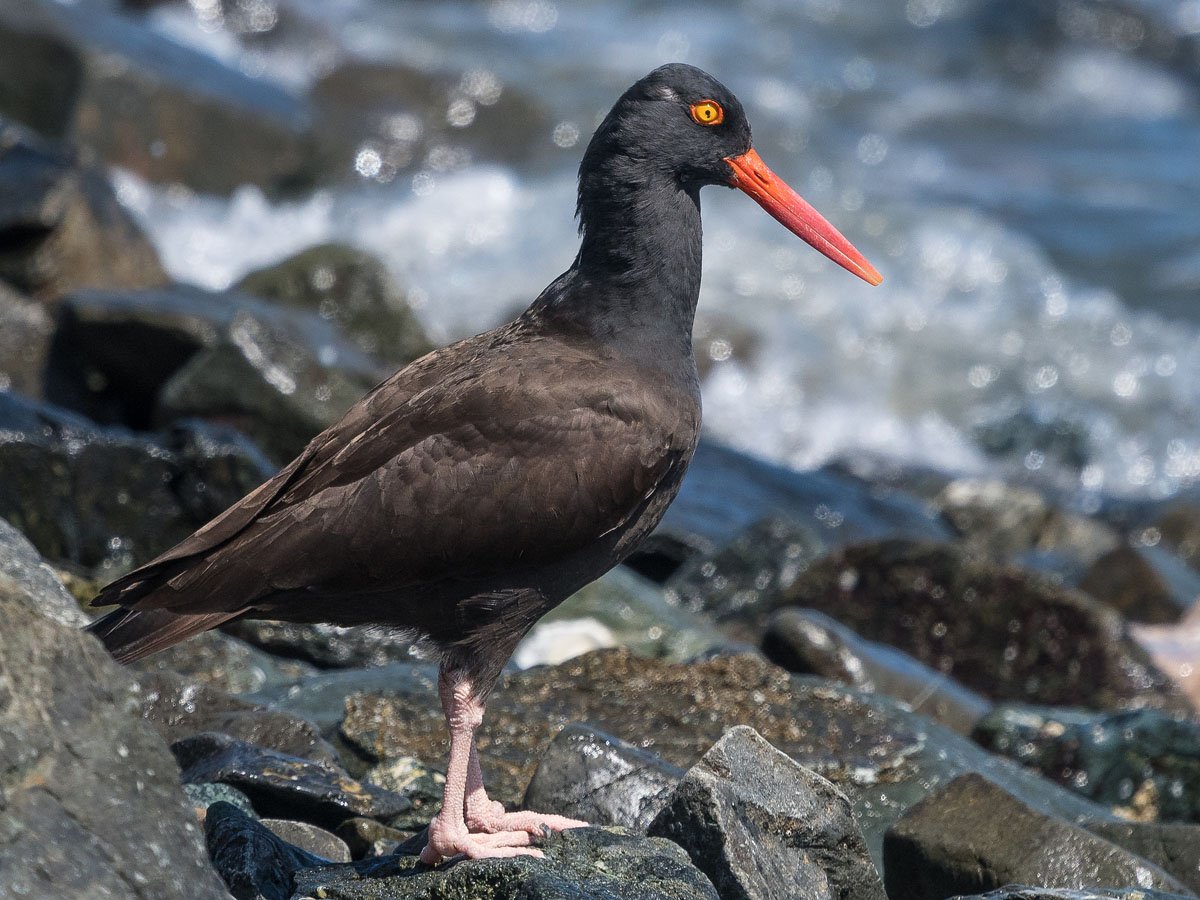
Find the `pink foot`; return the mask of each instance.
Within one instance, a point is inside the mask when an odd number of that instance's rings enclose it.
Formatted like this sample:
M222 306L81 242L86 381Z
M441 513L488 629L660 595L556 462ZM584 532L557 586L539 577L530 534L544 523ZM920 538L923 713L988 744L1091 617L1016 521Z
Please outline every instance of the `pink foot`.
M529 846L531 839L529 832L514 830L482 834L469 833L464 823L444 823L438 816L430 825L428 843L420 854L420 861L433 866L452 857L462 856L471 859L511 857L526 855L542 858L544 854L539 850Z
M542 835L546 830L557 831L588 826L587 822L558 815L540 813L529 811L506 812L502 804L494 801L489 801L484 804L467 806L466 823L471 832L476 833L494 834L516 832L522 832L532 835Z

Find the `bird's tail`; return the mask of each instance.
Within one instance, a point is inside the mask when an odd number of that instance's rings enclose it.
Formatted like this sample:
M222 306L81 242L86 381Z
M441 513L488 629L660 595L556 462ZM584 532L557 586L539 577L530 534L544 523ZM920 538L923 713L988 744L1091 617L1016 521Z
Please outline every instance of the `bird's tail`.
M241 615L243 611L194 614L179 614L157 609L140 610L120 608L110 612L88 625L86 630L99 638L116 661L120 663L134 662L201 632L214 628Z

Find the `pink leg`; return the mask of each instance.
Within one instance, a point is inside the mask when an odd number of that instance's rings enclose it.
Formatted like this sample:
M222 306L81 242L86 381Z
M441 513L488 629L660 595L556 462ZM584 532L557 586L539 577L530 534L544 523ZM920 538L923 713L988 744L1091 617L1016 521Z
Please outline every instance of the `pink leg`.
M439 688L450 731L450 749L442 808L430 824L428 842L420 855L421 861L431 865L455 856L464 855L470 858L505 857L520 855L542 856L541 851L528 846L531 839L527 831L513 830L484 834L470 834L464 815L466 793L475 731L482 720L483 705L474 695L470 681L464 676L443 672L439 679Z
M472 739L466 785L465 820L470 831L491 834L522 832L539 836L546 830L558 831L587 826L587 822L557 815L539 813L530 811L506 812L502 804L489 799L485 789L477 750Z

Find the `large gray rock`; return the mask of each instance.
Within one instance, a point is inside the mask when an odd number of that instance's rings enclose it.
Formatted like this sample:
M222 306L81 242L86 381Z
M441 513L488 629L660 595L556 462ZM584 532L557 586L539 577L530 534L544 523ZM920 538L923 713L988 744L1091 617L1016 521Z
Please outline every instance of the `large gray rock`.
M684 774L683 770L637 747L585 725L573 724L563 729L545 750L525 793L523 806L528 809L563 815L598 825L619 825L644 832L666 802Z
M20 601L29 609L62 625L78 628L87 624L90 620L51 569L24 535L6 521L0 518L0 577L6 578L11 587L10 601Z
M966 773L914 806L888 831L884 844L884 868L890 900L937 900L957 894L979 893L1014 883L1033 883L1056 888L1128 887L1152 889L1187 895L1188 888L1156 865L1081 828L1040 813L985 778Z
M321 865L329 861L292 844L230 803L219 801L208 807L205 819L205 836L212 862L236 900L287 900L293 895L293 874L300 868Z
M246 182L273 189L300 187L313 181L312 118L308 104L262 79L250 77L198 51L183 46L98 3L7 3L0 4L0 111L53 138L71 137L95 149L105 160L154 181L181 182L203 192L228 192Z
M54 326L53 321L45 305L22 295L0 281L0 390L10 390L35 398L43 394L43 377L47 362Z
M27 587L0 573L0 762L0 869L4 896L91 900L216 900L227 895L206 859L195 817L179 786L178 769L162 740L140 718L140 702L135 684L90 636L47 619L30 609Z
M866 846L847 798L830 782L794 762L765 741L753 728L738 726L727 732L684 777L648 829L650 834L669 838L685 848L694 862L708 876L724 900L792 900L824 898L835 900L884 900L883 886L868 856Z
M1137 822L1118 820L1084 821L1080 824L1090 832L1119 845L1156 864L1174 876L1192 891L1200 895L1200 825L1177 823Z
M344 865L300 870L295 875L296 895L341 900L447 900L451 898L487 898L491 900L679 900L717 900L718 895L704 875L693 866L682 849L668 840L632 835L619 829L585 828L553 834L538 843L546 856L544 860L523 856L508 859L466 860L433 869L419 865L415 856L401 854Z
M952 900L1182 900L1182 896L1177 894L1139 888L1091 888L1078 890L1019 885L1008 885L1002 888L983 894L957 897Z
M136 288L164 284L167 277L151 244L118 201L103 171L72 149L40 139L0 118L0 278L37 299L52 299L79 287ZM15 5L0 5L0 72L12 59L6 56L4 21ZM0 84L9 80L0 74Z

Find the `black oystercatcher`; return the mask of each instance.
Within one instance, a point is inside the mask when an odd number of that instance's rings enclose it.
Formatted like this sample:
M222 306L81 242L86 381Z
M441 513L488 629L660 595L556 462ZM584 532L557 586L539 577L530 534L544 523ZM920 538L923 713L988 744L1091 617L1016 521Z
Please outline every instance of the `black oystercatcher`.
M546 611L624 559L657 524L677 491L697 442L701 409L691 335L701 276L700 188L727 184L745 191L786 227L846 269L875 285L882 277L840 234L765 166L751 146L750 126L736 97L704 71L678 63L658 68L626 91L597 129L580 166L578 208L582 243L576 259L515 322L428 354L384 381L270 480L171 550L104 588L94 604L121 606L89 626L119 661L135 660L238 617L394 626L426 640L441 656L439 690L451 737L443 808L432 822L422 860L533 854L532 835L586 823L529 812L508 813L486 796L473 739L487 696L519 640Z

